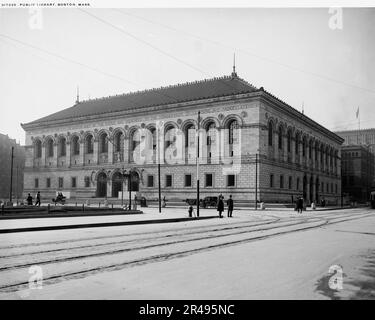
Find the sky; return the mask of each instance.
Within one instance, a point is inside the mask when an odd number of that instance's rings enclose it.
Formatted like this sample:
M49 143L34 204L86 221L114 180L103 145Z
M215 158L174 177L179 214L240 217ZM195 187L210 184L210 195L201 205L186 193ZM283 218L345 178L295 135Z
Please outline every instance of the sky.
M39 13L25 9L0 9L0 133L6 134L24 144L25 134L19 123L26 123L74 105L79 85L80 100L89 99L157 87L227 75L231 74L234 52L236 57L236 70L239 76L257 87L262 87L301 112L303 106L306 115L331 130L358 129L356 112L359 107L360 128L375 128L375 43L373 33L375 26L375 8L343 8L342 13L342 28L329 28L336 12L330 13L328 8L278 9L116 9L74 9L44 9Z

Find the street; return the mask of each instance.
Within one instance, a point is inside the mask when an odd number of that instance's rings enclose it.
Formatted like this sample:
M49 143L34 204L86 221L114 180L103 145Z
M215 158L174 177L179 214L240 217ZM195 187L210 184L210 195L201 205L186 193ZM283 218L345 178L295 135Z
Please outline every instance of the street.
M0 235L0 299L354 299L375 299L375 210L359 208L354 209L319 211L309 211L299 214L290 209L258 211L244 210L234 212L233 218L213 219L171 223L121 226L111 227L12 233ZM28 286L36 266L40 269L42 281L35 289ZM342 286L332 287L329 283L331 276L342 276ZM164 214L179 212L183 209L167 208ZM202 214L216 214L215 210L203 210ZM328 272L332 266L336 273Z

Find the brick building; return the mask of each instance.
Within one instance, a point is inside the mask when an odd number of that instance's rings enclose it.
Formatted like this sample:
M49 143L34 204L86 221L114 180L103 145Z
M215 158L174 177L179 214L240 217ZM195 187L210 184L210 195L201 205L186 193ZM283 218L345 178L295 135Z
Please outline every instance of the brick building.
M369 200L369 195L374 187L374 179L375 163L374 154L369 149L369 147L362 145L350 145L342 147L342 182L343 194L352 201L365 202Z
M350 130L334 132L338 135L344 139L343 147L344 146L349 146L360 145L365 146L374 156L375 154L375 128L371 128L373 129ZM374 189L375 187L375 175L371 184L372 185ZM375 167L375 163L374 161L374 165Z
M133 170L131 188L149 199L158 197L158 162L160 157L162 194L169 200L196 198L196 128L200 127L200 161L199 176L202 197L222 194L226 197L231 193L236 201L255 202L255 192L256 156L258 171L258 197L261 201L289 203L298 196L303 194L308 202L324 196L328 203L339 203L341 191L340 147L343 139L296 110L262 88L257 88L242 79L233 71L233 75L103 98L76 102L74 106L26 124L21 124L26 132L26 154L25 192L39 191L52 197L57 190L66 192L77 199L92 197L118 197L121 186L122 170ZM124 186L127 191L129 187L126 179ZM200 115L198 124L198 110Z
M9 201L10 193L10 185L11 157L11 150L13 146L14 148L13 173L13 182L12 189L13 199L17 200L22 198L23 190L23 176L25 161L25 152L24 148L13 139L9 138L8 135L0 134L0 164L1 162L0 171L0 200L5 201Z

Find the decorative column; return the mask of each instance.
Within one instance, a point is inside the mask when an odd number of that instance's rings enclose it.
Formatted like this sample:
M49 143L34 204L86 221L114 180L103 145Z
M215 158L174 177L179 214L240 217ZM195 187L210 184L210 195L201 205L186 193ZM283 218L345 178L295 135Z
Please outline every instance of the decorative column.
M85 165L84 159L85 149L84 140L83 142L80 138L79 143L79 164L81 165Z
M41 167L45 167L46 165L46 149L45 144L43 141L42 146L41 162L40 165Z
M295 164L296 160L295 146L296 142L295 138L291 138L291 159L293 164Z
M94 139L93 148L93 164L98 164L99 160L99 140L97 137Z
M58 144L59 143L55 142L53 144L53 159L54 163L53 161L52 166L58 166Z
M129 163L129 138L128 134L125 134L123 144L124 142L123 155L123 161L125 164Z
M70 167L71 165L71 145L70 141L66 141L66 167Z
M307 180L306 183L306 204L309 204L311 200L310 197L310 176L308 179L306 175Z
M113 164L113 152L114 148L113 144L113 140L112 138L108 138L108 162L109 164Z

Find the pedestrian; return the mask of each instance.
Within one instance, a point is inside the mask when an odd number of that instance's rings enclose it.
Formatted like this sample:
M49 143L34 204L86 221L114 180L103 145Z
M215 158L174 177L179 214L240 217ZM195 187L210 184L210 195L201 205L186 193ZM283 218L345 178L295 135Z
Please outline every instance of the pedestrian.
M166 199L164 195L163 200L162 207L165 208L166 206Z
M134 211L137 210L137 197L135 194L133 204L133 209Z
M194 210L192 205L190 205L188 209L189 218L190 217L194 216L193 215Z
M304 203L303 197L300 197L298 200L298 213L301 213L302 215L303 207L303 201Z
M40 208L41 202L40 192L38 191L36 195L36 199L35 206L37 206L37 204Z
M28 205L32 206L33 205L32 200L33 199L30 193L28 193L28 197L26 198L27 202L27 206Z
M233 202L232 195L230 195L229 199L227 201L228 210L227 215L228 217L232 217L233 209Z
M219 213L219 218L223 218L222 213L224 210L224 203L222 195L220 195L218 201L217 210Z

